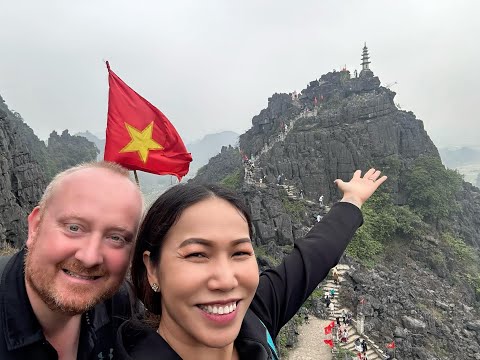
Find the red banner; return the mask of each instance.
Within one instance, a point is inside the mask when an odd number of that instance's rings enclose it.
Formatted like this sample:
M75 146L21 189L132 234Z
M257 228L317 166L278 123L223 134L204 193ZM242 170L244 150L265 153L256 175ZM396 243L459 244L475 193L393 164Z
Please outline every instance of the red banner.
M188 173L189 165L192 160L191 154L187 150L181 138L174 127L163 113L132 89L113 72L107 61L107 67L109 75L109 97L104 160L118 163L131 170L139 170L156 174L171 174L176 176L179 180Z

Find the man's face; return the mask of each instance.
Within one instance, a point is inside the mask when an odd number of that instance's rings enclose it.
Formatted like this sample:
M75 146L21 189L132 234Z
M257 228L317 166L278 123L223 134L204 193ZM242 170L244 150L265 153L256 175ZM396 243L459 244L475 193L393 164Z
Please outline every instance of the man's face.
M133 244L142 212L142 202L138 190L128 179L105 169L94 168L81 170L69 175L59 183L45 209L35 208L29 217L29 237L27 241L28 250L25 262L25 273L28 295L31 302L44 302L51 310L70 315L83 313L98 303L112 296L118 289L124 279L129 263Z

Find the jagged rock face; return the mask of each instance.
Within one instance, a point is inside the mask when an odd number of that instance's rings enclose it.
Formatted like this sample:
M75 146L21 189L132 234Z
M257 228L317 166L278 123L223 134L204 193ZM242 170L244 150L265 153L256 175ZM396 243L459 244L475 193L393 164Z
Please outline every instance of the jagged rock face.
M399 256L391 261L388 268L381 266L368 270L353 262L342 293L347 304L365 315L365 331L378 345L390 343L393 339L397 347L397 359L438 359L440 354L444 354L440 359L475 359L474 354L480 354L480 325L475 308L475 298L472 293L464 292L446 282L440 277L422 267L419 263L413 262L406 257ZM363 304L358 304L361 297L365 300ZM402 248L406 249L412 245L406 245Z
M207 165L199 169L194 179L190 180L194 182L213 183L220 182L227 176L237 171L241 171L241 176L243 176L243 171L241 159L238 149L236 149L230 146L223 146L220 153L211 159Z
M27 238L27 218L28 214L38 202L46 185L45 177L42 169L32 156L29 147L32 143L41 146L40 141L29 127L17 116L10 112L0 96L0 246L7 243L20 248Z
M303 189L309 199L317 199L323 193L326 202L337 199L337 191L333 183L336 178L348 179L356 169L366 169L374 165L385 170L391 169L389 185L393 187L396 200L399 204L405 203L405 194L402 190L401 174L419 155L439 156L436 148L424 129L422 122L415 118L414 113L398 110L393 101L395 93L379 86L380 82L377 77L367 76L350 79L347 71L325 74L320 80L311 82L298 101L293 100L290 96L275 96L270 99L268 108L260 113L275 114L272 109L281 108L288 109L287 113L262 118L269 120L268 124L264 121L260 127L254 119L252 128L240 137L240 145L250 156L258 154L263 146L277 133L281 131L282 123L287 123L304 109L314 110L314 98L317 98L318 108L315 116L300 118L283 141L274 145L271 151L260 157L259 165L263 170L263 174L272 181L280 174L285 173L285 177L299 189Z
M480 250L480 190L467 182L464 182L462 191L457 194L456 199L459 204L458 209L453 215L451 223L449 224L456 232L460 234L467 244L471 245Z
M247 205L249 207L255 232L254 240L258 246L272 244L282 246L294 244L295 240L302 238L314 223L316 214L324 214L317 204L296 201L299 209L299 213L296 217L292 214L286 213L285 208L284 201L289 202L288 198L281 188L272 185L260 188L256 188L252 186L244 186L241 191ZM284 254L273 245L268 251L273 258L282 259Z

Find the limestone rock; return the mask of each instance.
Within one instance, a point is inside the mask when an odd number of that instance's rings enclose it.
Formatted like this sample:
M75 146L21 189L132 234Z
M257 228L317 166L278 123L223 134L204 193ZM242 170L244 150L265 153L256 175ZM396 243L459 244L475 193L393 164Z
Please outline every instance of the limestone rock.
M415 332L422 331L426 328L426 324L422 321L408 316L403 316L402 318L402 322L405 328Z
M474 320L476 321L471 321L467 323L466 324L466 329L474 331L478 333L480 332L480 320Z
M35 146L44 146L29 127L24 123L18 113L12 113L5 104L3 98L0 97L0 225L0 247L7 243L18 248L27 240L27 215L38 202L46 184L44 172L32 155Z

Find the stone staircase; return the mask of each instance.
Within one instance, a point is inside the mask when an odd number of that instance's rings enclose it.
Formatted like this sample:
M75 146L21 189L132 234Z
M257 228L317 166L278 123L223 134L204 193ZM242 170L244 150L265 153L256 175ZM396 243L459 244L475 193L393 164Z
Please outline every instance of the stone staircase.
M342 343L334 336L334 342L335 346L332 350L333 354L338 353L338 348L346 349L355 353L355 357L351 358L358 360L357 353L354 342L357 338L364 339L367 343L367 360L384 360L388 358L384 351L382 351L367 335L358 333L361 327L359 323L362 319L353 320L353 318L351 325L347 325L348 333L348 339L347 343ZM333 305L333 311L330 311L329 320L336 321L336 317L339 317L343 325L342 316L343 310L345 313L352 312L347 308L341 307L338 300L340 294L341 284L344 280L344 275L349 269L349 265L338 264L336 268L339 274L339 284L335 284L333 279L327 279L322 288L324 292L334 289L335 291L335 295L331 302L331 310ZM336 327L335 329L332 331L336 331Z
M286 192L287 193L287 197L293 200L301 199L300 198L299 193L300 193L298 189L293 185L287 185L283 184L281 185L277 185L283 188Z
M244 172L245 174L244 179L246 183L255 185L262 186L255 173L259 171L258 167L255 166L261 156L271 150L275 144L279 142L283 142L288 134L294 126L297 121L301 118L312 117L317 115L317 109L312 110L304 109L301 113L291 120L289 124L285 124L285 128L272 140L265 144L258 154L252 155L248 161L244 163Z

